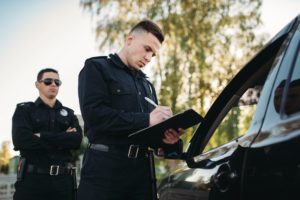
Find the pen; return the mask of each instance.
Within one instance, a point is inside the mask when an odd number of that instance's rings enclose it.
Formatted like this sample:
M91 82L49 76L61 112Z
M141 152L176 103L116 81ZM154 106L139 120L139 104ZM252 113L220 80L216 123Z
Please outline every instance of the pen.
M156 107L158 107L158 106L154 101L147 97L144 97L146 101Z

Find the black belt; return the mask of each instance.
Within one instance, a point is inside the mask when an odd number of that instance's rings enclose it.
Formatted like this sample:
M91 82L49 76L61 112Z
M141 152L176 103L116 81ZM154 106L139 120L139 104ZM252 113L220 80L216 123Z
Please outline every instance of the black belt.
M28 164L27 167L26 172L29 173L46 174L53 176L62 175L72 175L76 173L76 167L67 167L59 165L52 165L46 168L41 168L31 164Z
M105 152L113 152L119 154L125 155L129 158L144 158L148 156L148 148L144 146L136 145L125 145L127 146L121 145L113 145L95 144L89 144L89 148L95 150Z

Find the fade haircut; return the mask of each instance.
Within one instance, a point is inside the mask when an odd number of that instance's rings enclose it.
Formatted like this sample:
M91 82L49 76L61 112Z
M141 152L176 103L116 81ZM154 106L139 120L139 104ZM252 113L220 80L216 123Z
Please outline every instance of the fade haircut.
M58 74L58 71L52 68L46 68L41 70L40 70L37 76L37 81L40 81L41 80L44 73L51 72Z
M142 20L133 27L130 32L131 34L134 31L143 30L154 35L160 42L161 43L163 43L164 39L164 35L162 31L158 25L149 20Z

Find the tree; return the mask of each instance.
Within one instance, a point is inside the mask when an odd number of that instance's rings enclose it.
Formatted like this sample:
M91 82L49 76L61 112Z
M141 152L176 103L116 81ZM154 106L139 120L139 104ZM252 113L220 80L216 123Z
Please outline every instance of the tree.
M96 34L99 44L99 49L111 49L120 46L126 34L133 25L140 20L146 18L154 21L159 24L165 34L166 38L161 51L157 56L154 69L151 74L159 94L161 105L170 105L172 109L175 113L183 110L187 108L193 108L202 114L204 114L222 89L240 68L262 45L265 39L264 35L256 36L255 31L261 24L259 9L261 5L261 0L150 0L146 1L140 0L87 0L80 2L83 7L89 9L97 22ZM192 136L193 130L189 130L184 140L188 140ZM225 128L233 127L229 124Z
M10 150L9 151L10 142L8 141L4 141L2 144L2 146L0 152L0 173L2 172L6 173L8 169L9 161L11 157Z

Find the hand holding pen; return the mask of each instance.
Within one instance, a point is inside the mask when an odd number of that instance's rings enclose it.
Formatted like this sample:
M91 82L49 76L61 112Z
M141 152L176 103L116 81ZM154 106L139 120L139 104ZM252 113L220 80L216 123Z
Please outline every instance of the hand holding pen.
M159 107L158 106L154 101L147 97L144 97L146 101L155 107Z
M156 107L150 114L150 126L154 125L163 121L173 116L172 110L168 107L163 106L159 106L152 100L146 97L145 96L145 100L149 103ZM177 130L175 130L170 127L170 129L167 129L164 134L165 136L165 138L163 138L163 142L167 144L173 144L177 142L180 138L180 137L184 132L184 130L180 128Z
M150 126L157 124L173 116L172 110L168 107L164 106L159 106L152 100L146 97L145 96L145 100L149 103L156 107L150 114L150 118L149 123Z

